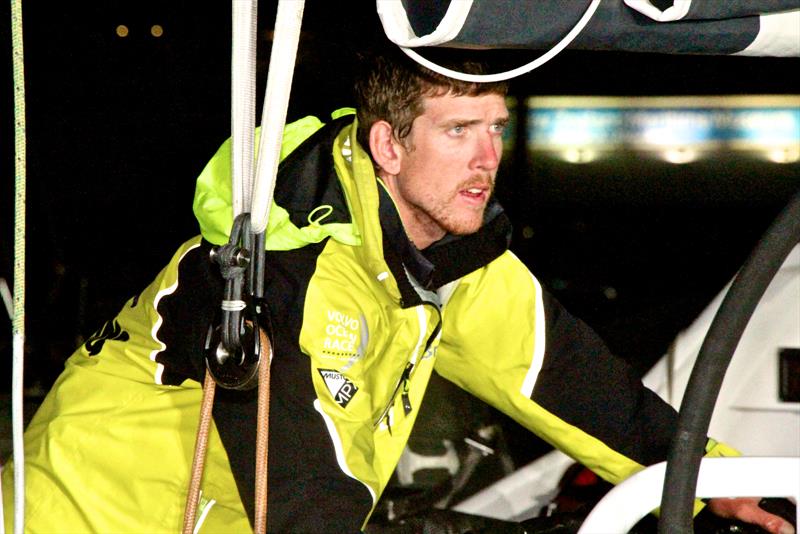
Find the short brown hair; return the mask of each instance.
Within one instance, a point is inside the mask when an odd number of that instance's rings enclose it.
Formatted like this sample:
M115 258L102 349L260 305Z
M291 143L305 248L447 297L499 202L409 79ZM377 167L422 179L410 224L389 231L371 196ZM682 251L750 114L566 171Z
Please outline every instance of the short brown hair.
M376 121L385 120L391 125L394 136L402 143L409 134L414 120L423 113L423 98L448 94L456 96L477 96L487 94L497 94L506 95L508 87L506 82L475 83L457 80L432 71L417 63L396 48L360 56L360 71L356 77L355 88L358 124L357 141L369 153L369 130ZM446 55L431 58L435 63L456 71L471 74L486 74L486 69L482 62L458 59L460 51L448 50ZM432 50L427 50L424 55L430 58Z

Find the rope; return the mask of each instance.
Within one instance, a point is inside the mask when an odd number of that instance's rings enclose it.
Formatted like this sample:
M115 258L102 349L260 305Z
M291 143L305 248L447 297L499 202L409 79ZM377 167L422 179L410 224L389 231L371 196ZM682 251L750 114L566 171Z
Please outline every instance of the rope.
M254 184L248 188L252 179L253 127L250 121L254 114L254 99L251 93L254 86L257 1L247 2L233 2L232 102L232 197L234 212L234 227L232 231L232 242L238 242L233 236L238 216L249 212L250 217L243 241L243 248L254 255L257 262L263 259L263 239L257 238L265 233L273 195L283 133L285 123L305 0L279 0L262 119L262 126ZM255 515L255 531L260 534L266 532L269 400L269 358L259 362L258 376L259 384L256 448ZM206 452L213 400L214 379L207 369L190 486L185 510L183 533L190 534L193 530ZM222 306L226 316L235 315L235 321L228 321L229 325L239 325L238 314L242 307L241 291L226 296ZM266 353L271 357L271 345L265 333L258 328L262 358ZM256 251L250 250L249 238L255 234ZM251 295L254 288L260 288L262 283L251 279ZM224 269L233 263L229 260L220 262ZM227 288L233 282L225 276ZM229 328L223 328L223 334L227 335ZM259 276L263 276L261 270L255 269Z
M233 1L232 6L232 31L231 82L231 160L232 182L232 204L234 217L250 209L253 180L255 101L255 80L257 17L257 1Z
M183 534L193 534L196 514L200 494L200 490L207 450L209 429L212 421L212 410L215 393L215 383L208 369L205 375L199 423L192 466L190 482L184 514Z
M260 234L266 231L274 190L284 126L285 124L305 1L301 0L280 0L278 4L273 42L269 65L268 77L262 113L261 130L251 210L251 226L253 234Z
M434 40L426 40L422 38L405 36L410 29L402 26L408 26L408 20L404 18L402 22L398 20L397 11L404 9L392 0L377 0L379 12L387 37L400 47L403 52L417 62L429 69L442 75L463 81L474 83L485 83L503 81L525 74L543 65L554 57L570 44L585 27L593 16L599 6L601 0L593 0L590 5L576 24L560 41L544 54L527 64L511 70L499 73L480 75L466 74L443 67L426 59L409 47L426 45L441 44L448 38L452 40L452 35L437 28L436 32L441 32L445 37ZM452 19L441 23L450 22L457 23L460 19Z
M272 355L272 350L270 341L263 329L259 329L260 346L259 381L256 450L255 497L255 510L254 529L256 534L264 534L266 530L268 487L268 452L270 384L270 367Z
M26 153L25 90L21 0L13 0L11 9L12 27L15 133L15 217L13 303L14 307L12 326L13 348L12 393L12 438L14 454L14 534L22 534L24 525L25 509L25 484L23 426L23 393L25 298L25 255Z
M258 374L259 386L258 399L255 471L255 506L254 529L256 534L266 534L267 502L268 492L267 488L270 385L270 366L272 354L271 343L264 330L258 328L261 358ZM208 369L205 374L201 407L190 480L184 515L183 534L193 534L200 491L208 444L208 436L212 421L212 411L215 392L215 382Z

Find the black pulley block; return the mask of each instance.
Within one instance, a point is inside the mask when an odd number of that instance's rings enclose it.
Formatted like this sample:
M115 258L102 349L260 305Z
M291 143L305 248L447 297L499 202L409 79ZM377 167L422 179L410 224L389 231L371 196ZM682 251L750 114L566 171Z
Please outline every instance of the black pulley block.
M257 386L258 380L258 367L261 357L262 349L258 326L249 321L242 321L240 328L239 347L230 349L225 347L222 341L222 327L210 325L205 342L205 356L207 368L218 385L226 389L241 390L250 390Z

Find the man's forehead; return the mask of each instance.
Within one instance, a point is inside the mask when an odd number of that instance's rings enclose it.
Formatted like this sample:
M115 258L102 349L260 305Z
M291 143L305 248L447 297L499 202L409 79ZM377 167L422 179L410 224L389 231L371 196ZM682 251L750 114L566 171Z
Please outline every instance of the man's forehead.
M501 119L507 117L508 112L503 95L495 93L487 93L479 95L454 95L450 93L440 95L423 97L423 116L432 120L447 120L459 118L470 120L481 118L491 120Z

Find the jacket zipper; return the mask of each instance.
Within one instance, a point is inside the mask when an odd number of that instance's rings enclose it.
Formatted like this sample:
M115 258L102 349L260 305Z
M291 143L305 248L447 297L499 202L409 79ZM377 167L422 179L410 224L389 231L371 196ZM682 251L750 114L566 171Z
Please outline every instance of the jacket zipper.
M374 428L377 428L384 419L391 434L391 427L389 417L389 413L393 405L398 393L402 390L402 396L404 411L407 416L412 409L408 393L408 382L411 372L414 367L414 362L408 361L390 397L390 399L380 416L374 424Z
M374 424L374 428L377 428L384 419L388 429L391 434L391 427L389 417L389 413L397 397L398 392L400 392L403 409L406 416L410 414L413 409L410 399L409 391L410 377L415 365L416 355L412 360L407 363L395 387L388 403L377 420ZM442 322L441 311L435 303L425 301L423 304L427 304L433 306L438 315L438 322L426 341L424 349L422 352L423 357L427 353L440 331Z

